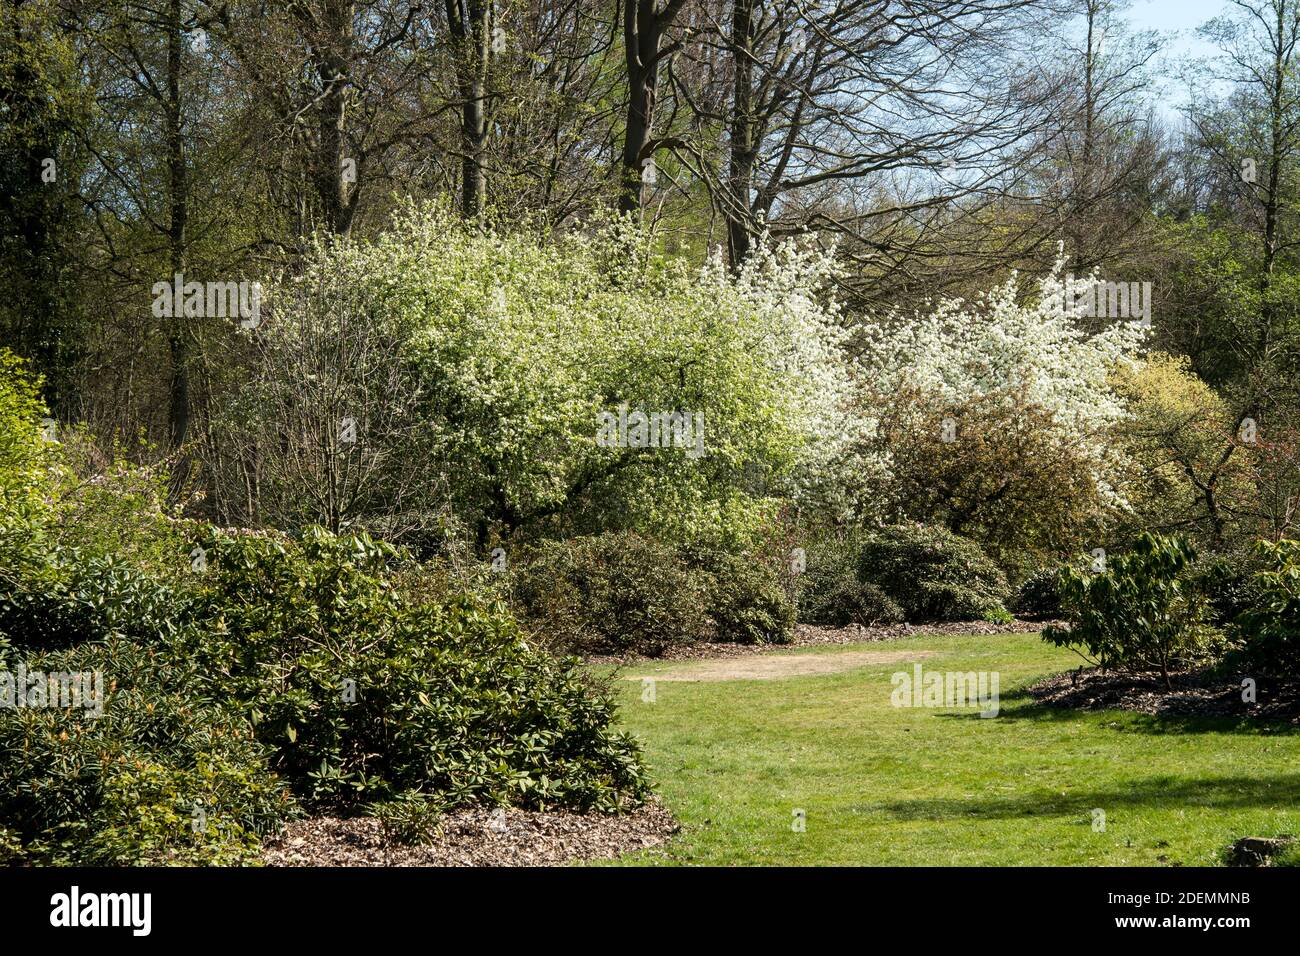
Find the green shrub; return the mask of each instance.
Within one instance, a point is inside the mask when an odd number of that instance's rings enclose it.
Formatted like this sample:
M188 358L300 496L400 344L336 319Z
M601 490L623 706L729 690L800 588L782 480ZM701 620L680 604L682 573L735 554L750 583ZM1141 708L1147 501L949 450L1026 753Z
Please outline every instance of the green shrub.
M907 620L1010 620L1003 602L1010 593L1004 575L974 543L942 529L916 525L887 527L870 533L856 530L814 537L807 550L807 568L799 583L799 619L829 626L894 624Z
M797 610L782 585L778 575L774 570L750 557L721 553L711 553L702 559L700 569L706 576L704 587L705 609L713 628L712 639L747 644L786 643L792 639Z
M14 356L0 349L0 641L35 650L55 649L103 637L112 630L148 635L168 626L172 610L160 602L163 585L175 583L188 563L187 525L169 513L162 474L103 454L82 428L56 427L57 441L49 441L42 430L36 382Z
M1226 628L1247 610L1259 607L1263 598L1261 582L1256 575L1265 568L1256 555L1219 556L1209 562L1199 562L1193 576L1195 587L1206 596L1210 609L1210 622L1217 627Z
M189 664L168 651L183 600L172 587L115 552L135 558L138 547L161 541L141 531L154 518L171 528L141 495L127 495L113 476L81 476L68 463L74 430L61 430L58 446L38 439L34 389L20 390L22 435L5 427L5 494L0 516L0 670L10 691L21 664L33 672L98 674L104 696L102 716L91 716L82 708L0 706L0 856L29 863L96 865L247 862L255 856L258 836L296 811L296 804L267 769L265 748L253 740L248 725L205 699ZM0 417L13 409L13 364L0 360ZM14 448L25 454L16 469Z
M86 595L75 586L75 554L63 555L51 545L46 530L38 522L11 518L0 521L0 637L13 646L42 650L63 647L103 635L105 628L95 605L95 599Z
M266 767L267 750L254 740L248 724L204 700L188 665L178 665L163 651L116 635L105 641L21 659L28 672L98 674L102 716L94 716L93 696L72 707L0 708L0 831L9 831L9 854L39 865L230 864L249 862L255 855L259 836L297 813L296 803ZM19 657L11 652L0 667L17 676Z
M711 640L744 643L781 643L791 640L796 611L775 569L750 556L657 541L632 532L607 533L542 543L523 557L514 572L512 594L521 613L547 642L563 651L633 653L656 656L673 646Z
M0 347L0 518L41 506L40 485L50 446L41 434L40 424L47 411L39 396L39 378L28 371L26 363L7 349Z
M1010 595L1010 589L1002 572L974 542L941 528L916 525L885 527L866 536L858 558L859 581L874 585L899 606L908 621L994 619L1006 612L1004 603Z
M1018 587L1014 604L1015 613L1022 617L1037 620L1058 618L1063 614L1059 591L1059 576L1057 568L1042 568L1031 573Z
M1170 670L1205 657L1216 631L1209 625L1210 611L1205 597L1197 590L1192 575L1196 552L1184 538L1143 534L1128 553L1113 557L1099 574L1066 567L1059 572L1058 587L1068 624L1063 627L1047 627L1042 638L1057 646L1074 648L1104 668L1160 671L1167 683Z
M565 652L631 652L656 656L672 645L696 643L710 638L710 622L706 612L706 577L692 571L677 548L633 533L623 531L544 543L520 560L514 576L513 597L524 615L548 643Z
M903 620L903 609L876 584L862 582L859 577L861 537L851 533L815 538L806 550L806 568L798 582L799 619L808 623L837 627L853 624L868 626L899 623Z
M808 623L832 626L841 626L852 623L865 623L853 620L850 601L858 586L857 561L860 544L856 538L848 535L821 535L809 537L804 548L804 568L797 580L798 619Z
M46 492L52 504L49 524L60 549L74 549L89 556L114 558L161 578L173 580L189 571L189 546L201 527L198 523L179 519L180 506L168 504L167 465L140 466L123 459L113 447L102 448L83 427L63 428L56 452L51 454L52 466L46 470Z
M25 856L20 833L0 825L0 866L8 866L20 863Z
M417 792L405 792L390 800L372 805L367 812L381 822L385 841L405 845L418 845L429 842L438 834L445 805L442 800Z
M467 597L411 605L394 584L393 569L406 560L395 549L364 536L337 537L313 528L298 542L214 534L207 542L207 569L189 613L196 627L183 630L176 652L193 662L210 698L226 702L273 751L272 764L309 806L348 810L416 790L449 804L488 801L611 812L640 801L647 790L637 747L627 736L613 732L614 706L609 696L593 693L571 661L558 661L526 644L505 608Z
M1283 540L1276 543L1259 542L1257 549L1265 568L1253 577L1250 588L1255 604L1236 618L1231 633L1245 662L1266 672L1291 677L1300 676L1300 540Z
M114 632L150 639L175 631L176 592L161 581L116 558L86 557L75 550L51 549L41 533L29 527L0 526L0 553L8 557L23 556L14 563L0 569L0 634L14 646L37 650L52 650L103 638Z
M635 744L613 730L613 703L574 667L528 647L504 609L466 597L413 603L395 572L409 561L393 549L364 537L338 538L314 530L301 542L213 533L206 541L206 570L194 573L182 592L122 563L45 550L41 541L25 541L30 567L46 571L53 590L39 591L40 573L21 574L22 600L8 602L9 624L48 615L61 622L56 651L36 648L53 640L18 627L19 642L0 634L0 673L18 666L49 672L99 672L106 695L102 717L77 708L0 708L0 856L36 863L241 863L254 859L259 836L298 812L299 805L350 811L375 802L394 838L418 839L444 807L472 801L612 811L640 802L648 790Z
M1011 612L1000 606L988 608L981 617L983 621L1002 625L1011 624L1015 619Z

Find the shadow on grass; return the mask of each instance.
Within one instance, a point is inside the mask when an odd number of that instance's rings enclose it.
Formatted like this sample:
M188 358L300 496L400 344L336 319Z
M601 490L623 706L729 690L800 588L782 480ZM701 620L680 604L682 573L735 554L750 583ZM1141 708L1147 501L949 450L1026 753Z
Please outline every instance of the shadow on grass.
M1108 729L1120 732L1155 734L1183 734L1222 733L1256 735L1300 735L1300 726L1283 719L1255 718L1243 716L1215 716L1170 714L1154 715L1115 707L1087 709L1042 704L1028 693L1027 687L1021 687L1000 695L1000 710L997 718L980 718L976 711L937 714L944 719L1023 721L1042 724L1063 723L1084 719L1091 722L1108 721L1111 725Z
M1188 779L1164 775L1132 781L1116 788L1091 790L1062 795L1059 791L1040 790L1010 797L991 799L967 798L958 799L942 798L892 801L859 805L856 810L883 812L899 820L942 820L980 818L1009 818L1077 814L1082 822L1090 822L1090 811L1099 807L1112 817L1117 810L1140 808L1162 809L1200 807L1222 810L1237 810L1255 808L1290 807L1300 803L1300 773L1267 777L1227 777Z

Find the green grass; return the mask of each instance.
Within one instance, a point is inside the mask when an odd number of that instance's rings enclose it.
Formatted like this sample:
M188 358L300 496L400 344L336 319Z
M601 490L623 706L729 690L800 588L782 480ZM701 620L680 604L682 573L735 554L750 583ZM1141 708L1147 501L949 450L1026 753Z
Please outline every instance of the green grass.
M1086 713L1037 707L1023 689L1040 677L1078 664L1074 655L1049 646L1032 635L932 637L797 653L923 649L937 653L923 662L926 671L998 671L1002 706L997 718L981 719L975 710L891 707L891 676L911 663L879 664L830 675L709 683L657 682L654 703L643 702L640 683L617 681L624 724L642 743L663 800L683 824L683 832L667 848L627 857L623 863L917 865L1217 865L1221 850L1236 837L1300 834L1300 732L1290 726L1208 718L1158 719L1121 711ZM649 663L624 672L649 675L684 665ZM806 811L806 831L792 831L795 809ZM1105 811L1105 832L1093 830L1093 808Z

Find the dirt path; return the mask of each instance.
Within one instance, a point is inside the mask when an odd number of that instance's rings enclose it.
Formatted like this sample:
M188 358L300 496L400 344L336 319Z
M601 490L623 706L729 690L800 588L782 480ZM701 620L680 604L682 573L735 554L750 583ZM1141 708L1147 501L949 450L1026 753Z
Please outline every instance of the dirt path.
M590 653L583 656L587 663L634 666L655 662L712 660L726 658L769 655L776 651L794 648L886 642L894 640L927 636L988 635L1038 632L1048 624L1060 622L1016 620L1008 624L997 624L986 622L960 622L939 624L830 627L800 623L796 626L792 641L787 644L741 644L725 642L706 642L674 644L664 648L662 653L650 657L634 653Z
M836 673L870 665L918 660L934 656L934 651L855 651L839 653L776 654L704 661L678 667L661 673L625 675L623 680L638 681L646 679L671 682L711 682L741 680L765 680L801 676Z

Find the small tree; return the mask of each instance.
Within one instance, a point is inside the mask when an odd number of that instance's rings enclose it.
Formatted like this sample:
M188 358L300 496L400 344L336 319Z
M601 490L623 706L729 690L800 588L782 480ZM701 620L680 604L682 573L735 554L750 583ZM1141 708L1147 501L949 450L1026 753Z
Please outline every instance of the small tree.
M1232 625L1233 636L1240 642L1246 658L1251 664L1276 673L1288 675L1300 675L1300 541L1284 540L1275 543L1259 542L1257 548L1266 568L1255 576L1254 583L1258 598L1257 604L1243 613Z
M1157 669L1168 689L1170 685L1169 671L1193 660L1214 631L1207 623L1209 613L1207 599L1195 589L1188 574L1197 554L1184 538L1143 534L1131 551L1110 561L1103 571L1094 573L1066 567L1059 572L1059 593L1069 624L1065 627L1050 626L1043 631L1043 639L1059 647L1069 647L1100 667L1134 671Z
M429 469L431 431L422 411L424 388L404 351L410 334L383 290L353 280L359 251L356 246L320 244L304 275L274 283L268 306L269 318L248 338L249 374L216 415L203 449L208 467L216 479L218 519L245 525L294 529L318 524L336 533L351 528L367 528L385 537L403 538L438 527L439 474Z
M1142 364L1118 367L1112 381L1131 414L1117 430L1136 467L1126 484L1139 526L1158 530L1195 529L1214 549L1251 528L1258 496L1248 479L1255 435L1248 433L1249 442L1243 440L1242 421L1219 394L1192 372L1189 360L1153 352Z

